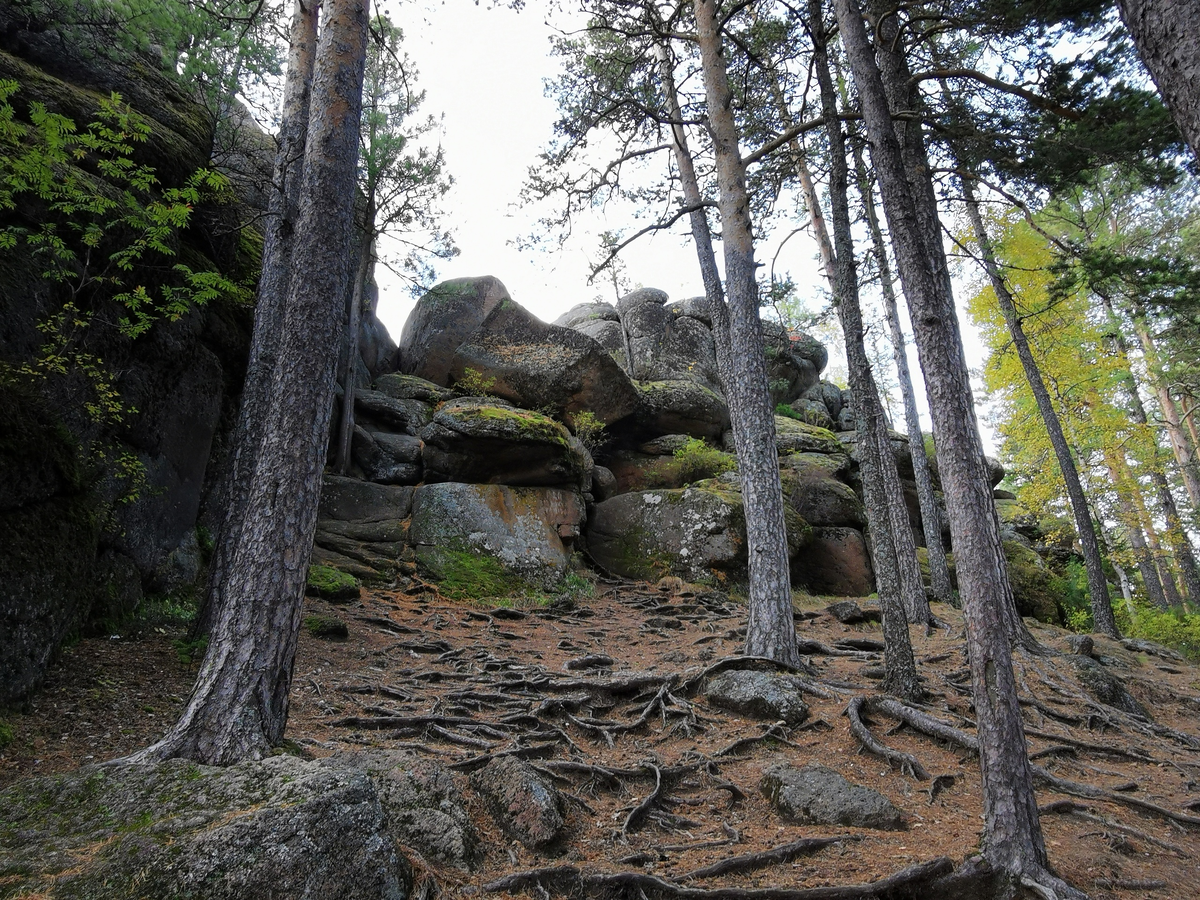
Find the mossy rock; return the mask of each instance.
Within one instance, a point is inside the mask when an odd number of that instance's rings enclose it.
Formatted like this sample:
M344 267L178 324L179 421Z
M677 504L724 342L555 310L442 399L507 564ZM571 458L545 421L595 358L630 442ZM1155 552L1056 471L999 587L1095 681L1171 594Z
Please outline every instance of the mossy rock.
M312 637L321 639L340 640L348 638L349 630L345 622L335 616L313 615L304 617L303 624L304 628Z
M360 583L357 578L332 567L317 564L309 567L306 584L306 593L333 602L341 602L359 599Z
M1037 553L1019 541L1010 540L1002 542L1008 566L1009 579L1018 611L1022 617L1031 617L1050 624L1063 625L1063 618L1055 588L1055 578Z
M440 592L454 599L510 598L523 596L536 589L528 581L508 569L496 558L482 553L438 547L420 547L417 551L418 562L423 574L437 582Z
M774 417L776 426L776 446L781 453L798 452L810 452L845 455L846 449L831 430L803 422L789 417L777 415Z

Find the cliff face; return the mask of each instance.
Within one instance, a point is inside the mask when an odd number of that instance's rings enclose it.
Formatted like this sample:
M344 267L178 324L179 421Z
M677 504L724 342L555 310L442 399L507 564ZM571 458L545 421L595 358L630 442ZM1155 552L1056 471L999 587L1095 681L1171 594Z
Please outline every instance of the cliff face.
M7 374L0 383L0 600L0 706L18 702L36 688L48 661L66 636L81 628L104 628L131 612L146 591L180 590L197 578L200 562L196 525L209 492L244 371L252 314L249 305L219 300L196 308L174 321L161 321L136 340L120 334L112 308L97 304L82 347L116 375L113 386L130 412L119 422L99 423L83 409L84 386L73 373L31 378L13 377L13 370L36 359L46 339L45 323L73 297L70 284L44 278L45 263L20 245L0 260L0 360ZM146 141L135 146L133 161L154 168L161 189L177 187L208 160L213 141L209 113L149 61L139 58L116 60L80 52L55 31L0 10L0 77L20 84L10 101L17 121L27 123L36 103L83 126L95 120L102 101L116 91L150 127ZM256 234L236 228L240 213L232 207L197 206L175 249L179 263L245 282L257 269ZM0 228L36 228L48 213L43 203L19 195L16 207L0 217ZM113 475L123 454L138 461L146 477L132 502L118 502L124 492ZM82 159L77 175L96 181L97 173ZM154 279L153 273L134 272L134 279Z

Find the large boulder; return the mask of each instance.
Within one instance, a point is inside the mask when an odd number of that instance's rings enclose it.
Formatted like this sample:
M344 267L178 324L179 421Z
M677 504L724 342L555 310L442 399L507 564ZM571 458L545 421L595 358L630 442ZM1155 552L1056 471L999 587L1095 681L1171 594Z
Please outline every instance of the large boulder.
M556 488L514 487L486 484L442 483L423 485L415 490L408 538L422 567L436 579L477 577L485 581L492 577L516 591L528 585L553 589L566 573L574 540L578 536L585 517L583 500L577 492Z
M775 415L776 431L776 445L779 453L800 452L810 452L841 455L846 454L846 449L831 430L806 423L790 417Z
M562 836L565 824L563 798L550 782L541 775L527 762L512 755L494 757L488 764L471 775L471 785L484 801L489 811L505 834L534 850L542 850L555 843Z
M451 385L454 356L459 346L471 336L498 305L513 302L507 290L499 280L490 276L453 279L438 284L420 298L404 325L399 344L399 368L402 373L417 376L441 386Z
M583 323L602 321L619 322L620 318L615 306L609 303L601 301L589 301L574 306L554 320L553 325L566 328L576 328Z
M602 568L626 578L653 578L674 574L691 581L745 577L747 558L745 524L741 494L718 480L709 480L682 489L641 491L621 494L594 506L587 533L589 554ZM809 540L811 529L790 507L787 513L789 552L795 554Z
M312 563L330 566L370 583L385 583L395 575L408 535L408 518L412 508L413 487L376 484L352 478L326 475L323 480Z
M424 401L415 399L398 399L380 391L361 389L355 391L354 398L356 417L361 424L376 425L372 430L384 429L413 435L417 435L432 419L433 413L432 405Z
M828 352L823 343L803 333L791 333L778 323L764 323L764 339L772 404L789 403L799 398L820 382L820 374L828 363Z
M1043 622L1059 625L1064 623L1058 600L1060 592L1055 583L1053 574L1039 554L1021 542L1013 540L1003 540L1003 547L1007 563L1009 580L1018 612L1023 616L1035 618Z
M375 381L375 390L384 395L396 400L414 400L434 405L452 399L455 395L453 390L416 376L393 372L378 376Z
M795 583L803 585L813 594L862 597L874 592L874 580L870 557L865 539L858 529L847 527L815 527L811 542L799 552L792 564L792 578Z
M475 398L464 398L441 405L429 426L422 431L425 477L428 482L449 481L518 485L571 485L586 489L590 484L592 461L587 449L562 424L543 414Z
M902 814L888 799L875 790L850 782L834 770L814 763L800 768L784 765L777 765L767 770L762 777L761 791L783 818L804 824L833 825L891 830L904 828Z
M378 432L371 432L356 426L352 441L352 459L362 470L367 480L380 484L401 485L413 485L422 481L423 471L422 454L423 442L415 436Z
M376 787L387 819L387 828L399 845L412 848L428 859L462 868L468 867L477 856L478 839L469 817L465 802L448 770L431 761L416 759L406 752L382 749L364 749L338 753L321 761L322 766L330 769L365 773L370 776Z
M730 421L728 405L721 395L697 382L684 380L640 382L637 386L640 395L637 417L639 428L650 435L683 434L701 438L716 439L729 429Z
M791 505L806 521L815 526L848 526L862 528L866 523L863 506L854 490L848 485L831 477L802 476L789 484L787 500Z
M472 370L473 377L487 384L489 393L529 409L554 409L558 415L569 415L587 410L607 426L626 417L637 408L637 393L621 366L597 342L575 330L542 322L506 296L488 307L485 316L469 315L469 322L479 321L472 329L455 328L453 338L457 342L444 371L413 372L440 384L452 384ZM427 338L440 349L447 343L443 334Z
M411 868L397 849L379 793L369 775L284 756L212 769L179 759L151 765L87 767L68 774L21 781L0 793L0 856L5 859L6 890L23 896L66 897L137 897L152 900L264 900L281 897L315 900L332 897L407 898L412 884Z
M714 339L710 328L696 318L676 315L664 306L665 293L651 289L642 289L621 299L618 304L631 355L631 375L637 381L692 381L714 391L720 390Z

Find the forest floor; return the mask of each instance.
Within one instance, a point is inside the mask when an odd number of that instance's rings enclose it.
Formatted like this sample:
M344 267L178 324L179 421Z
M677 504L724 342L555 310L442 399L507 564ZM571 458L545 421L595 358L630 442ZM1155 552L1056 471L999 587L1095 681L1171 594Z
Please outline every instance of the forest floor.
M835 597L798 600L796 625L812 661L810 718L792 730L709 706L693 676L740 652L746 609L723 594L671 580L660 584L600 581L594 596L573 605L518 609L447 600L432 592L363 591L359 602L334 606L310 597L308 614L341 618L350 637L333 641L303 634L296 664L288 738L314 757L357 747L396 747L439 762L456 773L484 851L473 871L436 870L437 881L446 894L468 896L507 874L565 864L593 873L638 872L703 887L811 887L869 882L943 855L959 863L981 843L981 791L978 761L960 746L933 739L878 712L863 720L876 740L915 759L931 777L924 779L861 748L846 711L851 699L877 696L882 644L878 623L844 625L823 610ZM1095 637L1095 652L1154 716L1150 723L1098 703L1083 691L1061 653L1070 653L1066 631L1036 624L1033 633L1052 653L1017 658L1032 760L1058 782L1037 792L1051 864L1062 877L1097 898L1200 897L1200 669L1171 655ZM0 753L0 787L26 776L59 772L131 752L159 737L186 699L196 669L180 663L169 628L81 641L68 648L28 710L8 718L15 740ZM536 854L504 836L467 785L466 775L492 753L514 751L553 776L568 799L569 839L551 855ZM800 825L781 820L758 790L763 771L778 762L823 764L886 795L906 816L902 832ZM911 629L914 648L929 694L922 711L973 736L961 613L936 606L950 630ZM736 874L684 876L730 857L760 853L805 838L839 835L847 838L817 851Z

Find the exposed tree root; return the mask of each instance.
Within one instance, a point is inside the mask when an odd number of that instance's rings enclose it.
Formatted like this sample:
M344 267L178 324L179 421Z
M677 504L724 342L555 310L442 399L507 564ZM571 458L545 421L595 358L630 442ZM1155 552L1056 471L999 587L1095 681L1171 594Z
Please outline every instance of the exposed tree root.
M895 765L904 773L922 781L929 780L930 776L921 763L914 756L888 747L874 737L863 721L861 714L867 698L857 697L851 700L845 712L849 720L851 733L867 751L883 758Z
M664 790L664 781L661 769L653 765L648 765L647 768L651 769L655 778L655 786L651 793L629 813L622 827L622 832L626 834L639 829L649 815L652 809L661 801Z
M1093 800L1100 800L1141 810L1182 825L1200 827L1200 817L1174 811L1136 797L1061 778L1038 766L1032 766L1035 782L1040 782L1043 786L1062 793Z
M1066 814L1113 829L1121 831L1147 843L1176 854L1181 857L1186 857L1186 852L1178 846L1162 840L1148 833L1130 826L1091 813L1088 807L1070 800L1057 800L1039 807L1039 815Z
M862 840L859 835L843 835L834 837L802 839L771 850L732 857L687 873L679 877L679 881L685 881L715 877L728 874L748 872L776 865L786 864L802 856L809 855L835 843Z
M584 874L576 867L552 867L515 873L484 885L483 890L490 893L541 889L548 894L592 897L635 896L674 898L681 900L859 900L863 898L885 898L923 895L915 892L922 885L934 886L938 879L952 875L954 866L948 858L940 858L912 866L870 884L822 887L806 889L769 888L755 889L734 887L711 889L694 888L641 872L628 872L609 874Z

